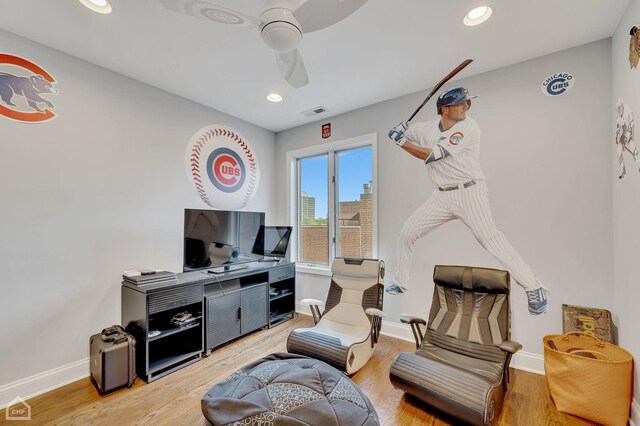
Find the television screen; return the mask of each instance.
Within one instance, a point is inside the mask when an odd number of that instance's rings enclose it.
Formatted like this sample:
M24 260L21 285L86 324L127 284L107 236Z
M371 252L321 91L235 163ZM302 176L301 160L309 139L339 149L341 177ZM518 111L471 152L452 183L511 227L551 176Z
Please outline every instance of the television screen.
M223 266L259 260L252 251L260 229L264 226L265 214L260 212L228 211L185 209L184 224L184 259L183 270L186 271Z
M262 226L259 231L252 253L263 256L281 258L285 257L289 242L290 236L293 228L289 226Z

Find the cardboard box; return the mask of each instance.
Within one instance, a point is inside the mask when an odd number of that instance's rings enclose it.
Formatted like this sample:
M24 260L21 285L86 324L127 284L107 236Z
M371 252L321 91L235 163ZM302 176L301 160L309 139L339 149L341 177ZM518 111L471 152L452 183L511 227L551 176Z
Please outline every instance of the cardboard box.
M564 304L562 305L563 319L563 333L574 331L578 331L585 332L607 342L613 343L613 328L610 311L604 309L592 308Z

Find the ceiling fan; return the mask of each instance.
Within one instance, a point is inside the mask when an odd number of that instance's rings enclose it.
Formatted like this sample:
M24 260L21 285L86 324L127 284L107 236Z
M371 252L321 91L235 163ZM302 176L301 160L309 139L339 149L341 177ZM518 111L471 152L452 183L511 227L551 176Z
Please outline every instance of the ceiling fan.
M258 18L206 0L161 0L167 9L192 16L200 17L220 23L253 28L257 28L265 44L275 51L276 62L279 70L288 83L296 89L309 83L307 72L298 48L297 48L304 34L325 28L343 20L365 4L367 0L307 0L298 7L293 9L290 0L272 0L267 3L267 7Z

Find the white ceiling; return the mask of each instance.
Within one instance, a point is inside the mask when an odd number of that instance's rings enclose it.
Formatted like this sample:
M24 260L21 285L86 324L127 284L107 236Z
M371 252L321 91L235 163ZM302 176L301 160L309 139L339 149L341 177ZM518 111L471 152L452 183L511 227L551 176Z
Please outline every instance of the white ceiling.
M462 19L466 12L475 6L483 4L482 0L370 0L351 16L333 26L304 35L300 48L311 82L298 90L290 87L278 73L273 54L264 44L256 30L199 19L169 11L157 0L110 0L114 10L109 16L90 12L76 0L0 0L0 28L89 61L127 76L274 131L279 131L431 87L465 58L472 58L475 62L459 75L465 77L611 36L630 0L487 0L495 9L494 15L486 24L471 28L463 26ZM265 8L266 0L215 0L219 4L256 16ZM301 112L322 105L330 111L308 119ZM280 104L268 103L264 97L271 91L280 92L285 98ZM0 51L19 54L6 46L0 46Z

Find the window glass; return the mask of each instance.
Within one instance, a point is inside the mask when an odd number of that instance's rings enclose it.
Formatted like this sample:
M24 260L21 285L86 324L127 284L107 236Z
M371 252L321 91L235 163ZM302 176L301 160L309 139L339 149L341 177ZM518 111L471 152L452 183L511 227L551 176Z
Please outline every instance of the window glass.
M336 257L372 258L373 231L372 184L372 150L371 146L336 152L336 219L335 223L336 229L336 238L335 253Z
M307 263L329 265L329 257L328 190L329 175L328 164L328 154L318 156L299 159L298 164L299 177L298 206L299 240L299 250L298 261Z

